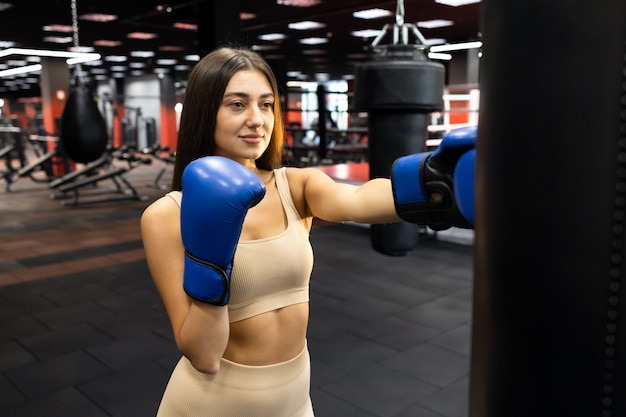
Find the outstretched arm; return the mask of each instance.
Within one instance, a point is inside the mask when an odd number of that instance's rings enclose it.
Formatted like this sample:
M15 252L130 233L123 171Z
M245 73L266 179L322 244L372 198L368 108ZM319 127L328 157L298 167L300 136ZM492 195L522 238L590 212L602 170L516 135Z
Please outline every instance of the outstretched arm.
M378 178L368 181L362 185L358 185L336 182L323 172L315 168L299 168L292 174L300 180L303 186L303 195L309 215L331 222L351 221L366 224L380 224L393 222L401 220L395 210L391 183L389 179Z
M403 219L410 222L429 226L435 230L442 230L453 226L473 229L474 171L476 127L469 127L453 131L444 137L437 150L402 157L397 160L391 170L391 179L373 179L359 186L335 182L328 175L314 168L303 169L301 174L291 173L302 184L303 198L306 204L307 214L330 222L350 221L369 224L389 223Z

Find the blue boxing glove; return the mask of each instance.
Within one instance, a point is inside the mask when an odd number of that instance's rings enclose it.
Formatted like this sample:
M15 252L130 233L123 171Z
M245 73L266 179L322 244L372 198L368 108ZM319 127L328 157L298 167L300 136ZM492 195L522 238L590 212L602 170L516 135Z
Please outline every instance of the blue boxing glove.
M456 166L454 174L454 192L458 207L463 216L471 223L474 224L475 194L475 168L476 150L472 149L461 156Z
M427 225L434 230L444 230L453 226L463 228L473 228L472 222L460 212L455 196L455 182L453 178L456 166L461 156L470 150L475 148L477 127L473 126L454 130L448 133L435 151L410 155L397 159L393 164L391 177L396 211L403 220L413 223Z
M266 191L264 184L251 170L230 159L217 156L207 156L192 161L184 170L182 178L182 195L180 219L182 240L185 250L183 288L190 297L209 304L221 306L228 304L230 291L230 277L233 259L247 211L261 201Z

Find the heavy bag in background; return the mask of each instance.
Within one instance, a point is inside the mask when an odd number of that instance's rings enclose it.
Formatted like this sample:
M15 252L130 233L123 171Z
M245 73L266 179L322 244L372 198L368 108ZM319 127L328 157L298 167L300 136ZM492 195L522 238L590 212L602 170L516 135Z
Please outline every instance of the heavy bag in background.
M483 43L480 79L481 97L476 156L476 237L474 303L470 390L470 417L626 417L626 0L483 0L481 7Z
M83 163L89 163L99 158L105 152L108 142L108 135L105 121L98 108L95 97L87 86L83 85L72 86L61 117L60 140L67 155L76 162Z
M429 121L429 114L442 109L445 72L444 65L429 60L424 52L408 45L391 45L382 53L375 53L372 60L356 66L354 100L355 108L368 111L368 137L370 178L389 178L394 161L399 157L424 151ZM400 256L405 255L416 246L418 235L418 225L406 222L398 222L390 224L372 225L370 229L372 248L385 255Z

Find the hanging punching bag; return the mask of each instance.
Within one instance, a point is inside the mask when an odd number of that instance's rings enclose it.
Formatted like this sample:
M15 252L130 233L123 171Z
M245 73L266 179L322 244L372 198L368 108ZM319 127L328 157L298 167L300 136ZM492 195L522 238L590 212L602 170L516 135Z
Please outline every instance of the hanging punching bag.
M357 66L355 77L354 107L368 112L368 138L370 178L385 178L389 177L393 163L399 157L424 151L430 113L439 110L443 107L443 96L445 71L442 64L430 61L422 51L407 45L395 45L386 47L385 53L376 53L371 60ZM397 256L405 255L416 246L418 235L418 225L406 222L371 226L371 243L375 250L386 255Z
M481 98L477 141L476 186L476 246L469 417L626 417L626 2L622 0L483 0L481 8L483 41L480 78Z
M73 161L81 163L88 163L97 159L105 152L108 142L108 135L105 121L97 106L94 96L86 85L78 84L71 87L61 118L60 139L65 152Z

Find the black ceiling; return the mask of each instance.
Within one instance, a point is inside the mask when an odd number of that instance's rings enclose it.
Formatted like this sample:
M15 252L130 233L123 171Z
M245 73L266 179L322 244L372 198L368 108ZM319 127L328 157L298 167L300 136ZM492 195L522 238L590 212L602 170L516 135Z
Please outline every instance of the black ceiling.
M328 73L333 80L354 72L354 65L367 59L368 49L374 38L358 38L351 35L354 30L381 29L387 24L394 25L398 1L350 0L324 0L319 4L308 7L295 7L278 4L277 0L233 0L239 3L241 12L253 14L254 18L240 21L240 40L249 46L267 48L258 51L272 62L281 62L281 68L301 72L302 78L315 79L315 74ZM117 14L117 20L104 23L78 20L80 46L93 46L97 40L119 41L120 45L115 47L95 46L95 51L103 56L118 55L128 56L128 62L118 63L104 60L100 68L105 68L109 77L114 65L128 66L129 62L144 62L146 66L143 71L152 72L154 67L167 68L176 80L184 80L189 70L183 67L157 65L157 58L176 58L179 65L194 63L185 61L184 56L191 54L201 54L198 30L174 28L175 23L199 25L210 32L212 23L206 21L207 2L223 0L76 0L78 17L90 13ZM74 43L56 44L42 40L47 36L72 36L73 33L45 32L43 26L72 24L71 0L0 0L0 6L11 5L0 12L0 42L11 41L15 43L14 47L42 49L68 50ZM419 28L425 39L440 38L450 44L479 38L480 3L457 7L438 4L433 0L405 0L405 22L410 24L436 19L450 20L454 25L436 29ZM39 94L38 83L33 83L31 75L0 78L0 96L34 96ZM394 15L372 20L358 19L352 16L353 11L377 8L390 10ZM309 20L324 23L325 28L307 31L298 31L287 28L288 23ZM321 45L303 46L298 40L306 37L329 37L329 42ZM135 40L127 38L128 32L155 32L157 37L150 40ZM287 39L277 41L262 41L258 36L269 33L284 33ZM129 55L134 50L155 51L154 58L134 58ZM13 56L2 59L1 64L9 59L24 58ZM23 81L28 76L31 82ZM95 67L83 66L90 70Z

